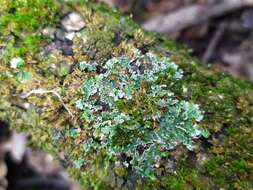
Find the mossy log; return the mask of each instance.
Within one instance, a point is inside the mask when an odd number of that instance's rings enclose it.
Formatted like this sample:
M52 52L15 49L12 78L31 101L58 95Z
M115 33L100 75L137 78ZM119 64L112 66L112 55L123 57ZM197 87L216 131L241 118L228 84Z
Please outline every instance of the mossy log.
M82 1L57 1L51 0L17 1L0 0L0 118L9 121L12 127L29 135L31 147L45 150L61 160L71 176L81 184L83 189L253 189L253 84L237 79L224 72L219 67L201 64L197 59L190 56L188 50L163 35L144 31L128 17L122 16L118 11L98 3ZM89 122L90 116L83 108L89 101L102 106L103 112L112 113L112 106L99 104L97 96L102 97L98 92L104 93L106 98L112 95L104 88L114 80L116 87L124 76L129 76L129 70L117 70L112 74L108 75L110 80L104 77L101 83L92 81L97 75L101 76L109 70L106 64L112 60L113 68L123 58L129 58L126 68L139 61L138 70L141 83L135 83L118 96L114 103L120 111L115 113L122 116L118 124L109 128L94 128L95 121ZM163 119L150 117L159 112L167 118L180 120L185 134L181 133L179 139L191 133L187 129L193 129L189 139L179 140L170 148L156 140L153 157L145 154L150 148L149 140L161 131ZM61 20L70 12L75 12L81 15L85 25L80 31L74 31L73 38L68 39L70 34L61 28ZM159 64L165 60L172 66L173 70L158 70L159 78L149 83L144 71L154 78L150 73L159 66L147 64L156 60L150 58L151 53ZM176 102L167 107L157 106L155 102L166 96L172 96ZM152 172L145 173L150 166L143 166L140 160L142 155L148 156L142 160L150 159ZM92 140L97 143L90 144L92 150L87 153L87 140ZM132 143L135 147L135 153L130 152L134 149L123 149ZM177 117L171 117L172 111L180 110ZM133 165L134 155L137 155L137 165ZM192 113L184 111L190 104ZM135 138L141 139L139 144L133 144ZM103 88L94 86L90 84L102 84ZM62 32L63 39L59 41L59 32ZM181 70L183 76L174 77ZM125 120L125 115L131 115L130 120ZM97 119L101 112L97 111L95 115ZM163 94L151 96L155 92ZM161 91L166 86L168 91ZM133 128L137 124L141 128ZM196 125L201 132L195 130ZM92 93L86 89L95 90Z

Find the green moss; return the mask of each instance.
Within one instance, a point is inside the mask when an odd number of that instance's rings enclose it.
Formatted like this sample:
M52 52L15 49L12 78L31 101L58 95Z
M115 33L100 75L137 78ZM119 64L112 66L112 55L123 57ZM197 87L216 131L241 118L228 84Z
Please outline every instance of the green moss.
M166 179L167 187L167 188L172 189L178 190L193 189L199 189L199 190L203 189L203 190L208 188L208 185L203 182L197 170L190 170L187 168L180 168L176 174L171 176Z
M43 40L43 38L38 31L38 29L45 26L49 26L56 22L58 18L58 13L60 8L60 4L55 1L51 0L43 0L25 1L13 0L15 1L1 0L2 12L3 15L0 18L0 30L3 32L0 38L0 42L4 45L5 51L4 56L7 62L11 57L20 56L24 56L28 53L35 52Z
M51 129L47 128L45 128L43 123L34 109L28 110L30 111L25 112L18 108L14 106L11 105L19 103L16 101L10 101L10 102L2 96L1 100L0 101L0 119L10 122L11 126L11 128L26 133L29 129L29 133L31 136L29 143L29 145L35 148L39 147L43 150L54 155L56 155L57 150L54 148L58 146L56 145L58 144L48 143L44 143L48 141L52 142L53 136L52 138L52 133ZM36 143L37 144L34 143L38 138L41 140Z

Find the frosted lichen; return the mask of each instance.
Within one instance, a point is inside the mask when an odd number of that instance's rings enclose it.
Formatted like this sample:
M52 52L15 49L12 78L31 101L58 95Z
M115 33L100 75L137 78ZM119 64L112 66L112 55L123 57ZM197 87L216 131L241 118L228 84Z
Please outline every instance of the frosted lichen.
M12 58L10 62L10 67L14 69L22 68L24 65L24 60L22 58L18 57L14 58Z
M130 163L137 173L145 177L155 178L155 167L161 160L165 152L174 148L180 144L184 144L188 149L192 150L192 139L205 134L205 132L197 123L202 120L203 116L198 105L184 100L180 100L173 94L173 87L179 83L183 76L183 71L174 63L168 58L160 58L150 53L144 55L139 53L136 57L130 58L125 56L112 58L105 63L102 67L103 72L97 73L95 68L96 64L81 63L80 66L87 76L91 76L82 84L83 94L82 99L78 100L76 104L78 108L82 110L82 114L85 124L91 128L90 138L85 143L84 148L87 153L94 150L104 149L111 158L116 158L121 155L125 155L125 161L130 158Z
M16 80L21 83L23 83L27 82L30 78L31 77L30 73L29 73L24 70L25 62L22 58L18 57L17 57L10 59L10 68L12 68L13 69L15 74L16 74Z

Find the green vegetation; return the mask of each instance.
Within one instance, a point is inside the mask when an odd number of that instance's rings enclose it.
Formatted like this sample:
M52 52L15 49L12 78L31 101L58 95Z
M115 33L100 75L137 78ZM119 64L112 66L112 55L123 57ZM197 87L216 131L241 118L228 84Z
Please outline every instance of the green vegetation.
M160 59L150 53L143 55L137 53L136 57L127 57L113 58L107 61L101 69L105 72L93 76L96 64L88 64L80 63L81 70L87 70L84 75L92 75L82 84L83 94L83 98L77 101L77 107L82 110L82 117L85 123L83 127L92 129L91 136L84 145L85 151L98 150L104 148L109 156L121 156L124 154L131 159L130 164L138 173L144 177L155 178L154 171L155 165L159 165L161 159L167 155L165 150L171 150L181 143L187 146L188 149L192 150L192 139L205 134L205 131L199 127L196 123L202 120L203 115L196 104L190 103L183 100L178 100L172 91L178 80L182 79L182 70L168 58ZM123 163L127 168L130 165L124 158Z
M15 0L11 1L7 0L0 0L1 7L0 8L0 12L5 14L0 16L0 29L1 33L0 38L0 44L4 50L3 56L7 59L17 56L24 56L28 53L35 53L39 47L40 43L43 42L43 38L37 30L45 26L49 26L55 23L60 15L58 15L60 8L60 4L53 0L36 0L32 1L28 0Z
M60 153L64 156L64 163L71 176L82 184L83 189L221 189L253 189L253 84L236 79L222 72L220 68L202 65L192 58L185 49L163 36L156 34L143 32L130 18L121 16L118 12L103 5L76 1L66 3L50 0L45 1L39 0L32 1L20 0L11 1L0 0L0 44L1 48L0 65L0 117L10 121L12 127L19 131L25 132L31 136L30 143L32 147L43 149L58 158ZM59 27L59 17L70 11L80 12L87 26L73 39L74 56L65 56L58 52L53 52L48 55L42 55L40 51L44 44L51 43L40 35L42 28L48 26L55 28ZM50 94L36 94L23 99L19 96L34 89L56 90L75 117L71 117L57 97ZM20 82L28 77L21 73L17 81L17 75L22 71L30 74L25 83ZM180 126L171 130L170 126ZM208 136L207 129L210 133L209 138L202 138ZM79 63L79 68L74 66Z

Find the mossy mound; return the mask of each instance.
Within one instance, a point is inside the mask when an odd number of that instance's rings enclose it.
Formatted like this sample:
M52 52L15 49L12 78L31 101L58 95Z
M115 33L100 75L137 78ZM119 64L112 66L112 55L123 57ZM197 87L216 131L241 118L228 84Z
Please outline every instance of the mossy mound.
M182 144L186 145L188 149L192 150L192 139L207 133L195 123L202 121L203 116L197 105L183 100L178 100L172 90L175 88L179 89L180 84L178 81L182 80L183 73L181 69L167 58L161 59L150 53L143 55L137 51L137 55L131 58L124 56L117 58L112 58L102 65L82 63L80 65L86 76L91 75L84 82L82 86L83 92L82 98L76 102L78 108L82 110L82 117L84 120L84 128L92 130L89 138L84 145L85 152L105 150L109 156L118 160L126 169L131 166L140 176L156 179L155 170L154 168L160 166L162 159L167 157L168 150L174 149L178 144ZM97 72L99 66L102 73ZM116 158L121 156L121 160Z
M21 0L11 1L0 0L1 4L0 31L1 52L0 65L0 117L10 121L13 128L31 135L31 146L45 150L63 161L71 176L82 184L83 189L213 189L221 188L230 189L253 189L253 165L253 84L236 79L221 71L220 68L202 65L195 59L189 56L188 51L161 35L143 32L130 18L121 16L118 12L103 5L78 1L25 1ZM60 18L70 11L75 11L81 14L86 24L85 28L76 33L72 41L73 54L68 56L57 50L44 54L44 48L56 40L42 36L42 28L48 26L59 29Z

